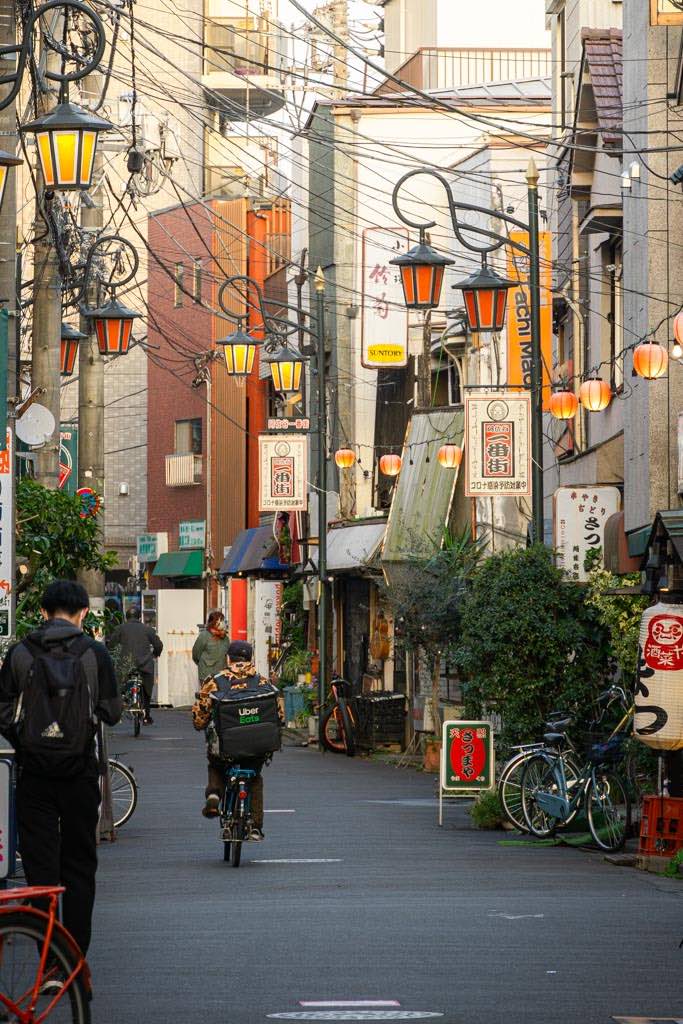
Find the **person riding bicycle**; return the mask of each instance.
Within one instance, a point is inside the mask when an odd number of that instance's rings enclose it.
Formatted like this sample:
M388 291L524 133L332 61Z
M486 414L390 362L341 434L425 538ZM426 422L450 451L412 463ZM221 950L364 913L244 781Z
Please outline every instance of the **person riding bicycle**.
M133 606L126 611L126 621L115 630L109 642L109 647L112 648L120 645L123 655L129 658L142 681L142 695L145 726L154 724L150 712L151 700L154 683L154 659L158 658L163 650L163 643L154 629L140 620L140 608Z
M226 767L230 762L220 754L217 734L213 721L213 705L212 694L219 696L240 690L258 690L263 687L272 688L272 684L258 674L254 666L252 645L245 641L231 641L228 650L228 662L225 669L203 683L192 710L194 728L199 731L205 730L207 742L208 778L202 814L206 817L218 817L220 804L225 790L225 779ZM264 839L263 826L264 805L262 769L266 758L240 758L240 767L258 772L251 791L252 800L251 807L253 826L250 838L254 840Z

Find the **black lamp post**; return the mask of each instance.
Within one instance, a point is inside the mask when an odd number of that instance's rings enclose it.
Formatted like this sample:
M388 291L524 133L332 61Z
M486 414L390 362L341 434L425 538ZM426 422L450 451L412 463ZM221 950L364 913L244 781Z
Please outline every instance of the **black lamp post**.
M120 235L104 235L93 243L88 253L79 292L80 297L87 295L96 266L101 279L101 262L106 259L113 261L113 272L107 283L102 286L110 292L109 299L94 309L81 304L81 313L89 320L96 336L100 354L104 356L126 355L132 338L133 322L142 315L116 299L116 289L130 282L137 272L139 265L139 256L134 246ZM125 263L126 254L129 262L127 270Z

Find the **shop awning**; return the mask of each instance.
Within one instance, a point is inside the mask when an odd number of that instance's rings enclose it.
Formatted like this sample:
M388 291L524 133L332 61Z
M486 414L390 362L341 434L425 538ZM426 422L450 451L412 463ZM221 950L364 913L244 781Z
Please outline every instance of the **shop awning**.
M291 571L291 565L280 563L277 552L278 546L273 534L273 525L249 528L240 532L235 539L218 573L224 576L253 575L272 572L283 573Z
M329 573L345 572L368 568L384 536L387 521L382 520L371 522L366 522L329 529L327 536L327 567Z
M462 407L414 412L408 428L403 454L403 463L395 488L381 556L384 570L388 573L407 568L417 560L430 557L440 545L449 519L459 471L442 467L437 460L438 448L447 443L463 446L464 426L464 411Z
M152 575L158 577L201 577L204 569L204 552L200 550L180 551L161 554L154 568Z

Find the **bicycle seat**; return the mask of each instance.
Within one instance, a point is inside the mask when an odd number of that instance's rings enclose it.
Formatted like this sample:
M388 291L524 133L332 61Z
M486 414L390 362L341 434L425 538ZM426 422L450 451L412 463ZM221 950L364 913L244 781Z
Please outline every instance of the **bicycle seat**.
M571 717L567 717L562 719L557 719L546 722L546 728L551 732L564 734L569 726L571 725L572 721Z
M544 734L544 741L548 746L555 747L559 749L563 747L568 741L564 732L552 731Z

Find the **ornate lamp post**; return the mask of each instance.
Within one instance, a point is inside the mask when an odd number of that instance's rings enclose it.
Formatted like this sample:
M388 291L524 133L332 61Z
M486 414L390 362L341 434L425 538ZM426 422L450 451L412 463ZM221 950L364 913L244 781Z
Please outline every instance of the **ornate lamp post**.
M426 245L426 232L436 226L436 221L416 221L401 211L398 201L399 192L406 182L417 175L426 175L437 179L444 188L454 234L464 248L482 257L481 269L452 287L462 288L470 331L500 331L504 325L507 290L516 283L503 279L487 266L487 255L506 245L523 254L529 261L531 360L532 456L532 519L534 540L543 544L543 456L542 367L540 327L540 269L538 213L538 171L532 158L526 171L529 222L525 223L503 212L458 201L454 197L450 182L439 172L426 168L415 169L403 175L394 187L392 201L396 217L405 224L420 231L421 245L411 252L416 254L411 263L425 268L430 265L433 278L437 258L446 263L453 262ZM529 234L529 246L489 228L460 223L459 211L483 214L494 217ZM433 286L427 302L427 288L421 292L426 301L419 304L407 300L414 294L407 291L404 280L404 294L409 308L431 309L439 304L440 287ZM409 254L389 261L401 269L402 279ZM484 237L480 246L466 238L463 232ZM422 264L417 259L417 249L428 249ZM441 278L445 268L441 265Z
M116 299L116 289L130 282L136 274L139 266L139 259L136 249L123 237L116 235L104 235L93 243L87 257L80 292L81 297L87 293L95 267L105 259L113 260L113 272L106 283L99 283L111 293L109 299L96 308L81 307L83 315L89 319L96 336L100 354L104 356L124 355L128 352L132 335L133 321L141 315ZM126 255L128 260L127 270L125 266Z

